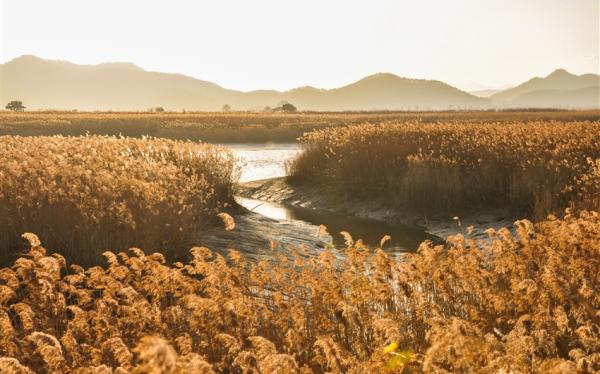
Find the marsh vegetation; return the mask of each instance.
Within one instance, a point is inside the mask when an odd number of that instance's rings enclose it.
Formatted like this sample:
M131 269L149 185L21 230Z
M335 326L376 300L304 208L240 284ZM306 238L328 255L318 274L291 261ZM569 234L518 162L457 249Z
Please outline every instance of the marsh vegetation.
M0 146L0 371L12 373L144 373L231 372L235 373L416 372L596 372L600 370L600 296L600 120L598 112L555 112L256 114L227 112L223 114L57 113L1 113L0 122ZM398 212L417 212L430 215L460 216L489 209L504 209L519 218L512 229L488 230L485 238L471 236L468 229L441 242L424 241L414 251L391 255L389 236L370 246L345 231L343 246L279 248L274 240L265 250L269 257L258 261L243 248L206 248L202 233L218 230L226 235L236 232L236 217L245 212L235 204L234 193L239 174L232 151L225 147L179 139L209 138L216 134L232 134L231 143L244 134L263 141L300 136L302 153L289 165L290 183L309 185L351 201L382 201ZM328 236L327 221L313 235ZM90 130L104 135L81 135ZM176 139L146 137L158 134Z

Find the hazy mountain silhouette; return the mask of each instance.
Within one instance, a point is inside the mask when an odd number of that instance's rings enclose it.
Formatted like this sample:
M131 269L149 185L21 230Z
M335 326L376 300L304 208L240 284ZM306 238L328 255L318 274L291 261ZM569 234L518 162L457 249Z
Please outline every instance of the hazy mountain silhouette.
M213 83L178 74L150 72L130 63L105 63L97 65L79 65L67 62L46 60L33 56L22 56L0 66L0 97L3 103L13 100L21 100L30 109L46 108L92 110L141 110L158 106L175 110L218 110L226 103L234 109L254 109L277 105L282 100L289 101L302 110L356 110L417 109L481 108L490 106L489 100L476 97L439 81L402 78L392 74L376 74L344 87L328 90L311 87L302 87L283 92L272 90L261 90L244 92L226 89Z
M73 64L68 62L44 60L33 56L22 56L1 66L0 70L1 98L3 103L13 99L22 100L28 108L50 108L90 110L101 109L127 110L134 109L144 109L154 106L162 106L173 109L192 108L205 109L221 107L224 97L230 92L215 84L176 74L168 74L148 72L130 63L110 63L91 66Z
M507 107L598 107L598 75L589 74L576 76L560 69L545 78L535 78L516 87L494 94L489 99L475 96L439 81L403 78L389 73L375 74L343 87L325 90L307 86L283 92L272 90L260 90L245 92L227 89L216 84L180 74L171 74L147 71L131 63L122 62L93 65L79 65L63 61L45 60L28 54L0 65L0 97L2 105L12 100L21 100L28 109L129 110L144 110L152 107L161 106L169 110L219 110L225 103L238 110L260 109L266 106L275 106L282 100L291 102L300 110L334 111L343 110L410 110L483 109L497 105Z
M316 110L334 110L357 109L377 110L386 109L438 109L461 108L480 108L490 105L488 100L479 98L438 81L402 78L388 73L382 73L369 76L357 82L340 88L329 90L320 90L310 87L301 88L282 93L290 102L297 103L301 107L306 107Z
M515 108L524 107L546 107L569 108L595 108L600 107L600 75L592 74L575 75L570 73L563 69L559 69L544 78L533 78L513 88L505 90L489 97L495 105Z
M493 95L500 92L507 90L514 87L511 85L505 85L501 87L491 88L484 88L475 90L467 91L471 94L478 97L488 98Z
M487 98L497 93L502 92L502 90L498 89L482 89L484 90L469 91L469 93L473 95L478 97Z

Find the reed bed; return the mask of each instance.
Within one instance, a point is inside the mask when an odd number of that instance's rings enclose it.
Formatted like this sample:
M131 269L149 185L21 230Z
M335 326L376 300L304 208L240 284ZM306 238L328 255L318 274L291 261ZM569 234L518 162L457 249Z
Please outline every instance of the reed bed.
M381 202L397 210L427 216L439 215L450 216L502 208L517 216L541 218L550 213L559 214L567 207L581 207L594 210L600 209L600 175L598 171L600 159L600 121L557 122L553 121L519 121L506 123L395 123L355 125L325 129L306 134L301 139L304 152L290 165L291 181L321 186L325 189L348 198L349 202L359 199L368 199Z
M51 135L79 136L88 134L99 135L139 137L148 136L185 140L199 140L216 143L239 142L292 142L307 132L324 128L369 122L378 123L389 121L416 121L427 123L442 121L487 122L531 121L536 120L573 121L600 120L600 111L541 111L486 111L464 112L460 111L438 112L341 112L325 113L313 112L291 113L263 112L191 112L187 113L107 112L79 112L39 111L19 113L0 111L0 135L46 136Z
M141 139L93 136L75 137L24 137L2 136L0 140L0 263L5 263L10 256L15 256L21 242L20 235L27 231L37 232L50 245L71 260L81 264L91 264L107 248L126 248L132 246L141 246L155 250L189 249L193 236L215 222L217 213L233 202L232 189L235 177L232 154L226 149L206 144L145 138Z
M9 265L0 269L0 373L373 373L457 372L592 373L600 371L600 212L600 174L600 121L526 121L520 112L521 118L500 123L406 121L327 128L303 136L304 154L291 166L296 183L315 183L349 197L385 201L390 207L439 214L504 207L531 217L558 211L534 224L526 220L516 221L514 230L488 230L488 239L478 241L467 235L450 236L444 244L422 243L417 252L393 258L384 252L387 238L382 238L379 248L370 249L344 232L346 249L327 248L317 256L306 248L291 249L291 257L273 250L272 260L256 262L233 250L215 252L203 247L193 247L188 262L167 263L169 256L193 245L200 231L222 219L228 230L235 230L235 221L222 211L232 202L232 186L237 174L231 153L221 147L176 140L98 136L0 137L0 263ZM101 255L107 260L103 266L94 266Z
M417 253L405 255L400 261L393 260L380 249L370 250L346 234L347 245L341 258L332 248L315 257L303 257L301 248L293 259L273 254L279 261L251 263L234 250L226 258L200 247L191 248L192 261L167 265L162 254L144 254L139 248L119 253L105 252L106 266L87 268L67 264L62 255L47 254L36 235L24 234L31 250L9 267L0 270L0 371L10 373L208 373L219 372L242 373L499 373L591 373L600 371L600 327L597 320L600 307L600 214L584 211L577 215L567 212L563 219L551 217L535 226L526 220L516 222L517 232L514 236L506 229L488 232L489 240L477 243L467 236L452 236L445 245L422 244Z

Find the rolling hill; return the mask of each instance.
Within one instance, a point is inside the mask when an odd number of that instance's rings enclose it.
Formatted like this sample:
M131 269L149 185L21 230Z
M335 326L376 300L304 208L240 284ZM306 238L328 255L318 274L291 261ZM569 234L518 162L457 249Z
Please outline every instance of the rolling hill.
M302 87L283 92L272 90L263 90L244 92L226 89L216 84L184 75L150 72L130 63L107 63L91 66L42 59L34 56L22 56L0 66L0 98L3 104L11 100L21 100L29 109L132 110L142 110L158 106L174 110L219 110L225 103L238 110L255 109L276 105L283 100L291 102L301 110L335 111L340 110L399 110L430 109L434 110L484 108L489 107L489 100L476 97L439 81L402 78L392 74L376 74L346 86L329 90L319 89L312 87Z
M224 88L214 83L183 75L147 71L131 63L104 63L96 65L79 65L63 61L45 60L29 54L0 65L0 99L3 105L12 100L21 100L30 109L127 110L145 110L152 107L161 106L168 110L219 110L225 103L235 110L253 110L276 106L281 101L291 102L301 110L327 111L360 110L426 110L553 107L560 108L596 108L600 106L599 90L600 76L594 74L574 75L560 69L543 78L534 78L515 87L497 92L492 91L477 95L465 92L440 81L404 78L388 73L375 74L348 85L333 89L321 89L308 86L296 88L288 91L262 90L244 92Z
M596 108L600 107L600 75L592 74L575 75L570 73L563 69L558 69L547 76L543 78L537 77L529 80L513 88L505 90L489 97L495 105L503 107L520 108L540 107L553 108Z

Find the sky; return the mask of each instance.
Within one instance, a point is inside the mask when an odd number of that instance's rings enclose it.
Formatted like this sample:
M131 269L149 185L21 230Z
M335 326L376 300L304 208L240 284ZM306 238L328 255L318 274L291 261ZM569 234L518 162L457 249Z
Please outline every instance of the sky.
M377 72L387 72L407 77L441 80L464 90L494 88L517 84L535 76L544 76L561 67L573 73L600 73L599 0L364 0L306 0L300 1L272 0L157 1L69 0L0 0L0 63L25 54L86 64L117 61L134 63L147 70L180 73L216 83L226 88L248 90L272 88L282 90L308 85L323 88L340 87Z

